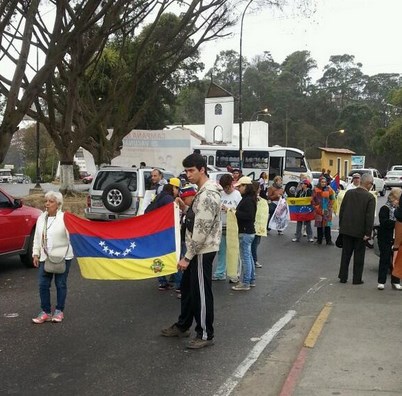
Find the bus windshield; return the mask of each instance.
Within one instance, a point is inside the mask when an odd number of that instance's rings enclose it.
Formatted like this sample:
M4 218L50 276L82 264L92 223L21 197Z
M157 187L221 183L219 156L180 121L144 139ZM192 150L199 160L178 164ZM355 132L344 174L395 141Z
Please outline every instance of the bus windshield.
M307 171L307 166L305 160L304 155L295 151L287 150L286 151L285 169L286 171L302 173Z

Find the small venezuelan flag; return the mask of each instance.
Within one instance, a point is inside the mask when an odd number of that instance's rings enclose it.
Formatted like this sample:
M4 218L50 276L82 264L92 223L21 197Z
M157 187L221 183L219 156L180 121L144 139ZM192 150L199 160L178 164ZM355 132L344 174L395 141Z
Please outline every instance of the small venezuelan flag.
M304 197L302 198L287 198L286 200L289 208L290 216L290 220L295 221L310 221L315 219L315 213L314 208L311 204L311 197Z
M109 280L138 280L167 275L177 272L177 266L180 244L179 219L178 207L173 202L147 214L127 219L110 222L99 222L91 221L77 217L67 211L64 215L65 224L70 234L70 240L83 277L88 279Z

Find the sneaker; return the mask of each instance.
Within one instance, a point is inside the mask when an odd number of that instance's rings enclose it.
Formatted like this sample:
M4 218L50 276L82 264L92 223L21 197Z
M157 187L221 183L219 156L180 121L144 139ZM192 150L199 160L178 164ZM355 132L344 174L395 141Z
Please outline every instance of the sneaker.
M47 313L43 311L41 311L38 315L37 317L32 319L33 323L37 324L41 324L45 322L50 322L52 319L52 315Z
M258 268L262 268L262 266L257 260L255 263L255 267Z
M181 299L182 295L183 294L179 293L175 295L177 296L176 297L179 299Z
M167 328L162 329L161 331L161 335L165 337L180 337L178 338L185 337L189 337L190 335L190 330L182 331L178 328L176 324L173 324L173 325Z
M334 242L330 241L329 240L326 244L326 245L331 246L335 245L334 244Z
M237 278L230 278L229 281L230 284L235 284L239 283L239 279Z
M256 286L256 282L254 281L255 282L250 282L250 287L255 287Z
M237 291L246 291L250 290L250 285L241 283L239 283L234 286L232 286L232 290Z
M64 315L62 311L56 309L53 314L52 318L52 322L59 323L64 319Z
M226 277L221 277L213 275L212 277L212 281L225 281L226 279Z
M171 289L170 285L168 284L159 284L158 289L158 290L162 291L166 291Z
M293 238L292 241L293 242L299 242L301 241L297 238Z
M378 290L384 290L385 286L384 284L379 283L377 287Z
M283 235L283 231L278 231L280 230L277 231L278 235Z
M315 242L314 238L310 238L309 240L308 238L308 242L313 243Z
M402 286L401 285L396 283L392 283L392 288L396 290L402 290Z
M307 233L305 230L303 233L303 237L307 237Z
M200 349L206 347L211 346L214 344L214 340L213 339L209 340L204 340L200 338L196 337L188 342L186 346L187 348L192 349Z

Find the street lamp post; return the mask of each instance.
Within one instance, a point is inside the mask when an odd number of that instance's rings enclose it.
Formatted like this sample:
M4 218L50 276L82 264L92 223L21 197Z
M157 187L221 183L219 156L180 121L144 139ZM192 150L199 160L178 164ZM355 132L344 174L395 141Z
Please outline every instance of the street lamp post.
M343 129L339 129L341 130L334 131L329 133L326 138L325 143L325 148L329 147L328 146L328 139L330 135L337 133L343 134L346 131Z
M37 189L41 189L40 182L40 129L40 125L38 120L39 112L39 98L36 103L37 118L36 125L36 184L34 188ZM39 57L39 47L37 44L36 53L36 72L38 72L39 66L38 55Z
M247 10L250 5L254 0L249 0L243 12L241 17L240 36L240 40L239 63L239 103L238 107L239 113L238 117L239 125L239 166L242 170L243 162L243 158L242 125L243 121L242 114L242 46L243 26L244 18Z

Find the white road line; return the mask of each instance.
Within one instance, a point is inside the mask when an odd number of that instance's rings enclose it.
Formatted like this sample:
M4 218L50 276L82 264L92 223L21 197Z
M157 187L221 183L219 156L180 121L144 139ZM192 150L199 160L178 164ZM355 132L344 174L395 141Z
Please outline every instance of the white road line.
M248 370L255 362L263 351L267 346L284 326L296 315L296 311L290 309L284 316L275 323L273 327L268 330L261 338L259 342L255 345L246 358L240 364L222 386L217 391L214 396L226 396L230 395L233 390L240 381L244 376Z

